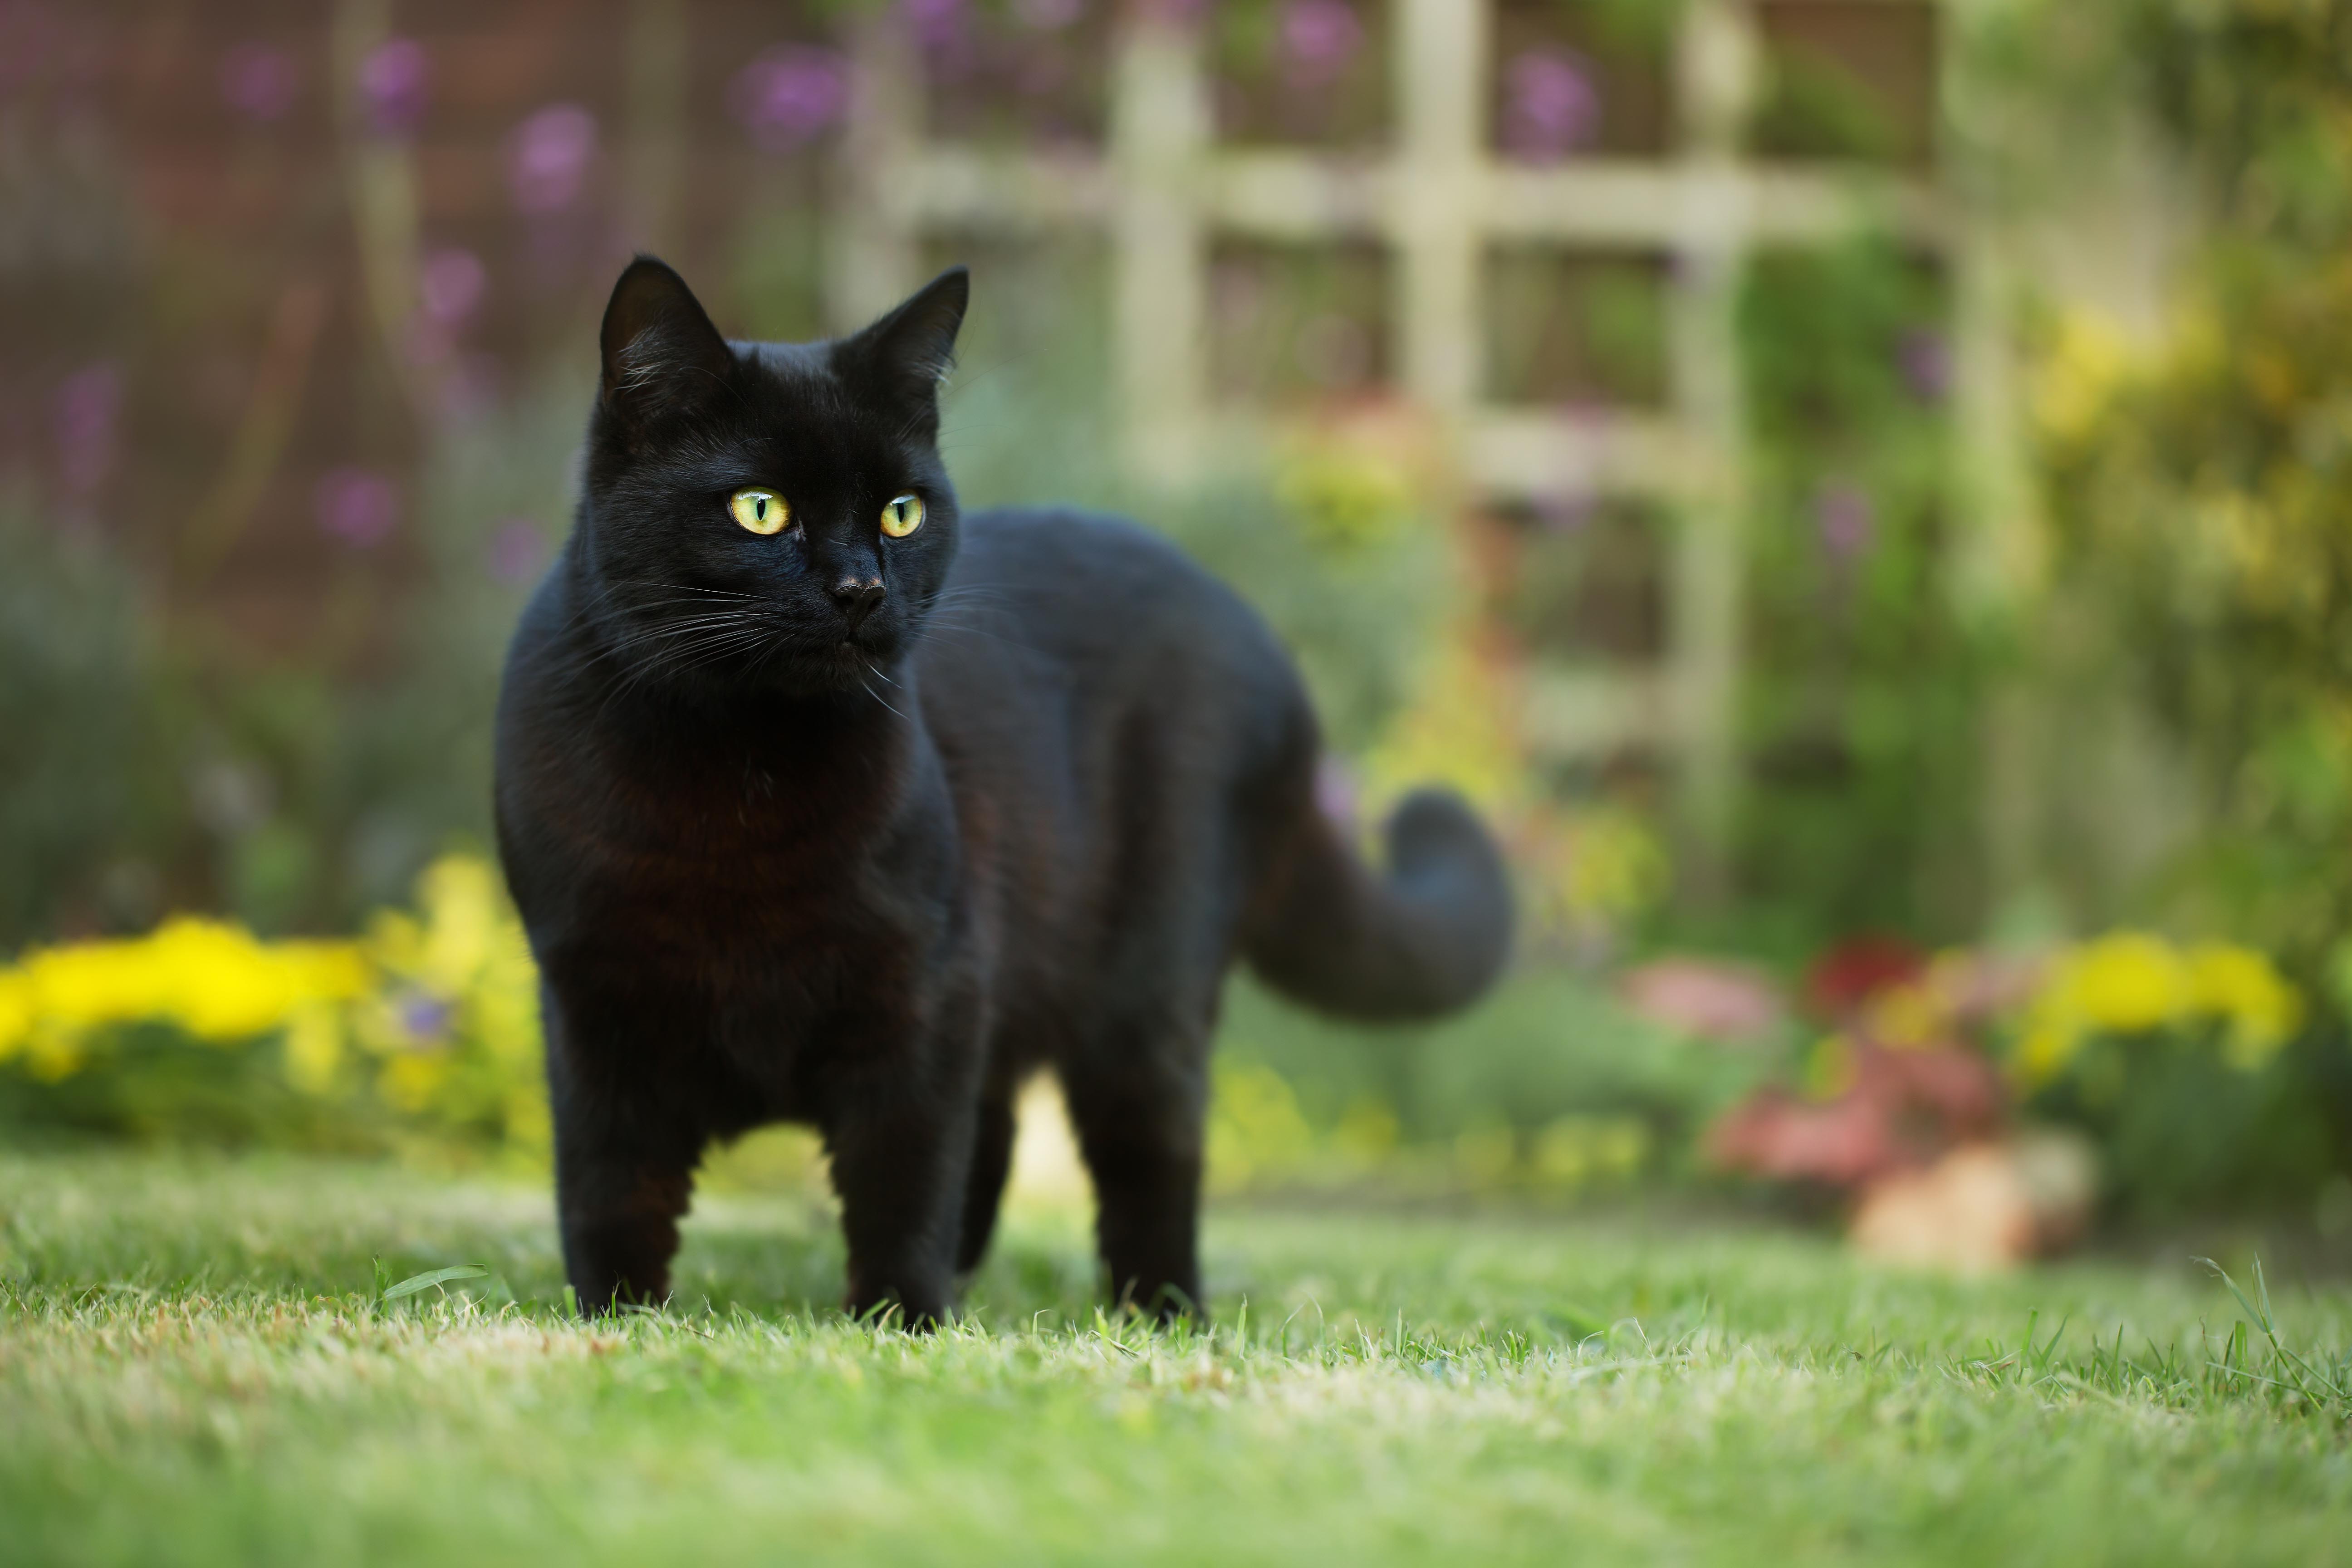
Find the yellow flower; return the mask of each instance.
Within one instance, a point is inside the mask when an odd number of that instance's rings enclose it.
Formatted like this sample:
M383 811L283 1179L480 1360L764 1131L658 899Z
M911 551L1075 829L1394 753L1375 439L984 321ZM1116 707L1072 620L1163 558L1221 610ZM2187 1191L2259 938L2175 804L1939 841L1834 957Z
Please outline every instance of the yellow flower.
M2020 1038L2011 1060L2011 1072L2029 1089L2043 1087L2061 1076L2078 1055L2084 1040L2083 1032L2065 1022L2045 1016L2030 1024Z
M33 989L28 978L18 970L0 969L0 1061L4 1061L22 1049L30 1040L36 1016Z
M541 1078L537 975L523 930L507 903L494 868L478 858L452 856L435 862L418 880L415 911L379 912L365 942L261 941L234 922L176 916L143 938L68 943L26 953L16 967L0 967L0 1059L16 1058L22 1072L51 1081L86 1069L104 1029L140 1022L168 1024L184 1039L229 1047L276 1035L284 1079L300 1093L321 1098L369 1091L392 1110L478 1131L487 1119L518 1152L543 1151L551 1140ZM352 1071L355 1049L379 1058L362 1078Z
M2041 370L2033 396L2034 414L2045 432L2062 440L2076 440L2089 434L2130 366L2130 346L2123 331L2109 320L2078 310L2063 317Z
M2292 1037L2303 1019L2303 999L2264 955L2247 948L2216 942L2182 952L2154 934L2126 931L2110 934L2062 954L2050 965L2043 986L2029 1007L2011 1060L2012 1070L2029 1088L2045 1084L2070 1068L2091 1034L2144 1035L2167 1026L2210 1020L2224 1025L2221 1047L2225 1059L2242 1071L2261 1068Z
M535 1072L528 1078L509 1085L501 1104L503 1135L509 1148L530 1153L543 1153L552 1147L551 1117L541 1080Z
M1211 1184L1224 1191L1244 1187L1254 1176L1296 1168L1311 1153L1315 1138L1286 1080L1268 1068L1217 1062L1213 1067L1206 1160Z
M309 1001L347 999L364 993L370 977L364 962L351 943L301 942L265 945L238 925L178 916L144 938L76 943L29 953L19 968L34 1019L72 1033L145 1020L173 1024L199 1039L218 1043L242 1041L283 1026L296 1006Z
M420 879L419 890L426 919L425 940L421 956L421 977L443 993L455 994L473 982L491 958L501 910L496 874L486 861L468 857L449 856L434 862Z
M1559 876L1560 901L1570 915L1622 918L1643 912L1664 896L1671 875L1665 851L1656 833L1634 813L1609 806L1569 814L1565 863Z
M1332 1141L1338 1151L1368 1163L1393 1151L1400 1142L1402 1129L1394 1112L1381 1100L1361 1097L1350 1103L1333 1131Z
M2225 1021L2227 1027L2222 1048L2232 1065L2248 1070L2256 1069L2276 1054L2302 1024L2302 996L2277 972L2266 956L2252 950L2225 943L2206 943L2191 951L2188 962L2191 1005L2200 1013Z
M391 1058L383 1065L378 1079L380 1093L394 1109L413 1115L429 1110L438 1091L449 1077L450 1064L448 1052L408 1052Z
M344 1055L343 1033L339 1014L332 1006L315 1002L298 1009L287 1031L282 1049L288 1079L299 1092L321 1097L333 1089Z
M1406 477L1392 462L1340 446L1300 450L1286 463L1275 481L1277 499L1297 518L1309 539L1322 548L1348 554L1382 543L1400 532L1409 518L1412 497Z
M2116 932L2082 946L2062 962L2056 985L2066 1012L2093 1026L2124 1034L2144 1033L2179 1018L2189 1003L2189 973L2178 952L2161 939L2143 932Z
M1564 1189L1575 1189L1590 1180L1617 1181L1635 1175L1649 1153L1650 1139L1647 1126L1636 1116L1569 1116L1553 1121L1537 1136L1530 1163L1532 1174L1540 1182Z

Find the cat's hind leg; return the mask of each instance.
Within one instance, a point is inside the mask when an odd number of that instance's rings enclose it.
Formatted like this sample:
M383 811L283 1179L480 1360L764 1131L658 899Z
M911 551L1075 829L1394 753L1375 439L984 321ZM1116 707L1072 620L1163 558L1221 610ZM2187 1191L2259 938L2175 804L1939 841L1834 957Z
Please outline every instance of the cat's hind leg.
M985 1095L980 1107L970 1173L967 1179L955 1267L958 1276L971 1273L985 1257L995 1227L1011 1165L1017 1128L1012 1092L1009 1087Z

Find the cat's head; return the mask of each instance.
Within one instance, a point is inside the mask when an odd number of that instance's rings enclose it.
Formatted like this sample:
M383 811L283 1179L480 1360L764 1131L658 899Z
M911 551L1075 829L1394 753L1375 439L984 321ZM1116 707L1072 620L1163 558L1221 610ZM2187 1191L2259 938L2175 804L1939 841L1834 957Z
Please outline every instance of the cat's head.
M968 301L967 272L951 268L874 324L847 338L806 344L730 342L721 337L683 280L663 262L641 256L621 274L603 319L601 393L590 425L585 502L573 550L587 616L610 650L655 681L742 684L807 693L872 690L912 645L956 553L958 507L937 447L939 391Z

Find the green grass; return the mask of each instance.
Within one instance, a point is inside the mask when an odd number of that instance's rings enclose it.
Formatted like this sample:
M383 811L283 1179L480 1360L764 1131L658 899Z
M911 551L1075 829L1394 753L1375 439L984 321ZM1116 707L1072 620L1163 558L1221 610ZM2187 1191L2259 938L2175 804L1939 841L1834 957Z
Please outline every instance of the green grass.
M1586 1220L1215 1211L1206 1236L1214 1330L1156 1334L1096 1316L1080 1221L1024 1215L974 1288L974 1322L928 1340L847 1325L833 1312L840 1251L823 1211L793 1199L714 1199L692 1222L672 1310L585 1327L560 1316L558 1266L541 1192L330 1163L83 1154L0 1158L0 1561L16 1563L730 1562L1374 1563L1392 1562L2323 1563L2352 1561L2352 1436L2344 1399L2352 1291L2275 1289L2279 1352L2224 1286L2186 1265L2154 1274L2079 1265L1972 1285L1871 1270L1812 1237ZM468 1262L490 1277L386 1303L384 1282Z

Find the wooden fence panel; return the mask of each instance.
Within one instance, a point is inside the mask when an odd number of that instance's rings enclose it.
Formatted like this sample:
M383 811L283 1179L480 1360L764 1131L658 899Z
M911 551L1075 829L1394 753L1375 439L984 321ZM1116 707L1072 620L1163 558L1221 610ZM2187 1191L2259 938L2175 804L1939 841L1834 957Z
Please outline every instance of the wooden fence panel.
M1687 0L1677 21L1670 64L1679 132L1657 156L1593 155L1536 166L1498 158L1487 144L1492 0L1390 0L1397 138L1377 153L1231 148L1214 143L1202 43L1170 7L1137 5L1117 47L1109 144L1100 157L929 144L911 120L913 93L862 93L849 141L834 312L845 321L868 314L911 281L911 258L926 228L1095 226L1109 237L1114 275L1111 354L1126 453L1139 472L1180 483L1232 421L1213 407L1206 343L1211 240L1218 236L1333 243L1373 236L1390 251L1400 388L1448 428L1471 486L1495 502L1602 493L1665 502L1677 521L1668 570L1666 647L1654 668L1531 671L1527 733L1542 749L1571 756L1646 747L1671 760L1693 893L1718 893L1741 772L1736 708L1741 643L1744 434L1735 296L1751 248L1832 238L1873 221L1945 256L1956 277L1955 403L1965 426L1955 447L1978 475L2002 470L2007 388L1990 384L2005 374L1997 247L1966 242L1930 170L1811 167L1759 161L1746 146L1747 116L1759 87L1759 11L1755 0ZM1489 405L1481 388L1483 262L1497 241L1635 252L1664 258L1669 390L1663 410L1554 411ZM908 45L886 17L862 34L860 75L874 82L908 80ZM1979 481L1961 492L1976 510L2014 510L2014 496Z

